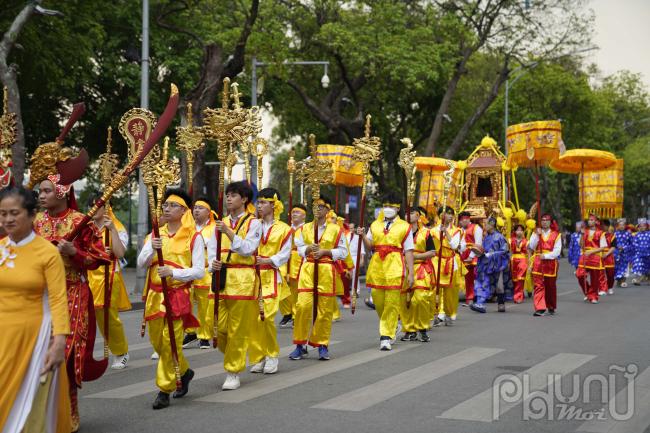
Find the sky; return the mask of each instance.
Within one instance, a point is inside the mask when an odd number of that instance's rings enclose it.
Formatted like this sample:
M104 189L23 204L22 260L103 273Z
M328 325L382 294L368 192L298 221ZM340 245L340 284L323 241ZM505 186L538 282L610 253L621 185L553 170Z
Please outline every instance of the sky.
M604 77L620 70L626 69L633 72L642 73L645 84L650 90L650 55L648 55L648 44L650 44L650 0L592 0L590 7L595 11L595 28L594 43L600 49L587 55L586 59L597 64L602 71Z

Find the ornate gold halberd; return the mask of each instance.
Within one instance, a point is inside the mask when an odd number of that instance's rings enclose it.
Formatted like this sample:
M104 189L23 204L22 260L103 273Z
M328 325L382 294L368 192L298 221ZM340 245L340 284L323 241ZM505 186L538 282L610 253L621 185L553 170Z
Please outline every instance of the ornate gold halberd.
M193 124L192 103L187 103L187 125L184 127L177 127L176 144L177 148L183 151L185 154L187 165L188 189L190 189L193 182L193 170L194 156L196 152L205 147L203 128L195 127Z
M490 215L501 216L502 212L499 206L499 201L504 193L502 189L502 165L506 158L493 144L493 139L486 137L467 160L467 167L465 171L465 183L464 200L466 204L463 209L471 213L472 220L482 220Z

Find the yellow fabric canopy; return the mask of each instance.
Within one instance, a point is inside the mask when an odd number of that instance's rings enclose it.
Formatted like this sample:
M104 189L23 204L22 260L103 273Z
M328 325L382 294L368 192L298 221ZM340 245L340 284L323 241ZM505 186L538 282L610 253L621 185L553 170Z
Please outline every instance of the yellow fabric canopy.
M589 170L602 170L613 166L617 160L614 154L610 152L591 149L572 149L566 151L564 154L550 163L550 167L554 170L559 172L575 174Z
M538 121L512 125L507 128L506 135L506 145L508 149L508 165L512 167L532 167L536 165L542 166L547 164L558 157L560 153L561 131L561 123L554 120L552 121Z

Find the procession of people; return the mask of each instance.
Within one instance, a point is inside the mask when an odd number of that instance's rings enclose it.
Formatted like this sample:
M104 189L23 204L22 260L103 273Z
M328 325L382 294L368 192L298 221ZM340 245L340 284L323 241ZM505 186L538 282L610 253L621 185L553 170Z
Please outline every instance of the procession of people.
M428 343L435 338L434 328L453 326L460 316L459 299L463 294L467 313L507 312L506 303L525 303L528 280L534 317L559 315L557 280L563 239L554 216L544 212L538 223L516 224L507 232L501 213L476 214L443 200L420 207L399 190L382 194L374 221L354 223L337 215L331 200L317 190L322 168L312 159L314 179L302 179L312 183L312 216L306 203L291 203L287 213L278 187L259 188L249 178L220 183L219 197L193 197L168 167L168 139L159 161L146 180L150 193L151 231L138 254L136 266L146 273L141 335L148 334L157 365L152 409L161 410L188 394L195 374L183 352L196 344L200 349L216 348L223 354L224 392L240 388L243 371L267 375L282 373L284 362L298 361L312 355L325 362L336 356L330 346L333 325L340 317L339 298L344 310L355 312L361 270L366 261L365 286L371 291L367 302L377 313L377 332L367 338L376 340L378 350L391 351L396 341ZM83 382L101 378L113 354L112 370L123 370L129 367L129 345L119 313L131 308L122 274L128 235L107 201L120 183L144 158L138 153L122 172L114 166L104 178L106 190L89 201L86 215L79 211L72 183L80 178L88 161L60 146L63 136L55 142L39 146L31 160L30 187L10 185L0 191L0 223L6 235L0 244L0 308L11 332L0 337L6 366L0 370L8 387L0 400L0 424L8 431L19 431L33 423L46 423L50 432L78 431L84 419L78 408L78 394ZM569 246L569 259L586 302L596 304L628 283L640 284L650 273L650 232L645 218L632 228L623 218L612 222L593 213L577 224ZM281 360L277 328L292 328L293 351ZM104 339L104 359L92 358L97 328ZM143 146L153 146L151 136ZM17 338L25 343L11 344Z

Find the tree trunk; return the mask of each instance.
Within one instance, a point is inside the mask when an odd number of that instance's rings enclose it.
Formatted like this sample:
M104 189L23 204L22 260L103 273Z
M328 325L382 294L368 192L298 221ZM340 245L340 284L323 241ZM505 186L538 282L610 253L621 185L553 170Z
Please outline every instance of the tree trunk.
M488 94L472 115L463 125L457 134L449 147L445 153L445 158L452 159L454 158L464 143L472 127L477 123L497 97L500 88L506 80L509 74L508 61L506 60L505 64L499 72Z
M13 165L12 172L16 185L22 185L26 165L25 138L21 112L20 97L16 74L16 66L7 64L9 55L20 33L31 17L34 13L35 7L40 4L43 0L35 0L27 4L15 18L8 30L4 34L0 43L0 80L4 86L8 88L8 105L9 111L16 114L17 137L15 142L12 147L12 161Z
M430 135L429 135L424 153L425 156L431 156L435 153L435 148L442 132L444 117L447 114L458 85L463 75L467 72L466 65L468 60L472 53L471 51L467 50L463 54L463 56L456 66L453 74L448 84L436 114Z

